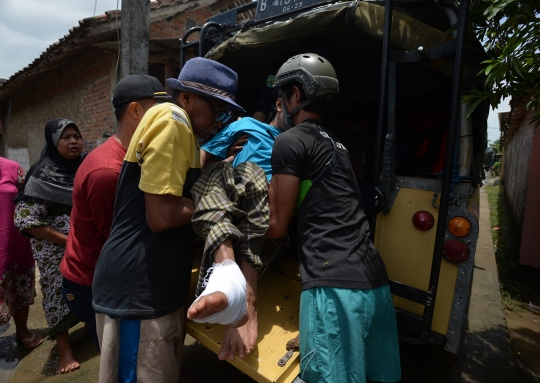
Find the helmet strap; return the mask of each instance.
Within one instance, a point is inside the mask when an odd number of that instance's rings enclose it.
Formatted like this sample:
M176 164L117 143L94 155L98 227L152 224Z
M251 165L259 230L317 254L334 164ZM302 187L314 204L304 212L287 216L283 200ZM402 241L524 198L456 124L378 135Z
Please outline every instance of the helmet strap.
M294 126L294 123L287 106L286 100L286 96L283 92L281 97L282 101L282 112L285 122L286 126L287 124L287 129L289 129Z
M289 129L290 128L294 126L295 126L293 119L303 108L313 102L313 100L309 99L309 98L293 109L292 112L289 112L286 101L286 97L284 93L283 93L281 99L282 97L282 112L285 118L285 121Z

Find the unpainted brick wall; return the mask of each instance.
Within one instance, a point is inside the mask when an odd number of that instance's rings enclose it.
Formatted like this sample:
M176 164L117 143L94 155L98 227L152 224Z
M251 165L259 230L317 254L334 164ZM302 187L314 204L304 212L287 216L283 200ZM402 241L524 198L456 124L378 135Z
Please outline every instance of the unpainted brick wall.
M181 38L186 31L185 19L188 18L195 21L196 25L204 25L206 19L220 12L211 12L208 7L203 7L205 8L195 9L190 11L184 12L176 17L162 20L152 23L150 27L150 39L154 39L176 37Z
M52 118L65 117L76 122L84 139L83 148L85 152L91 151L96 145L96 140L106 133L113 133L116 128L116 122L110 102L116 81L115 76L116 54L90 47L85 51L57 69L36 76L31 87L15 94L13 98L11 118L7 127L6 144L7 148L29 148L30 163L36 162L45 143L43 131L46 122ZM150 39L181 37L186 31L185 21L187 17L199 25L203 25L206 19L219 12L211 12L209 7L184 12L171 18L152 23L150 27Z
M15 94L12 100L11 118L6 127L6 143L8 148L28 147L31 163L36 162L45 143L43 130L46 122L53 118L62 117L72 120L78 125L84 140L84 151L89 151L95 147L96 139L102 136L105 131L111 132L115 129L116 125L112 107L110 101L114 84L114 71L116 60L116 56L94 48L90 48L57 69L49 71L37 76L30 87Z

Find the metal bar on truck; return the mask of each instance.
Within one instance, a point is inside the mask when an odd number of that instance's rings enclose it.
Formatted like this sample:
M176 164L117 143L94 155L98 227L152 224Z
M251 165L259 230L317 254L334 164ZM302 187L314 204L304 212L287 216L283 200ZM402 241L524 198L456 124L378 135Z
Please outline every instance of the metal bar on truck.
M465 39L466 35L467 23L469 7L469 0L462 0L459 7L458 30L456 39L457 41L452 89L452 94L449 129L448 130L445 159L438 218L429 285L427 293L427 303L424 310L423 319L423 330L422 337L425 341L429 341L437 291L442 257L442 251L447 224L448 210L450 199L452 179L457 133L459 127L458 124L461 118L460 108Z
M386 129L386 108L388 81L388 71L390 51L390 45L392 26L393 0L385 0L385 9L384 24L382 57L381 76L379 100L379 107L377 133L375 153L375 161L373 181L374 187L378 187L380 182L381 166L381 161L383 146L383 140ZM370 224L371 233L370 234L371 240L374 241L377 214L373 214Z
M398 296L417 303L424 305L426 304L427 292L416 288L411 286L406 285L396 281L390 281L390 285L391 293Z
M197 26L190 29L184 34L181 40L180 55L180 69L183 69L182 68L185 63L185 50L189 47L193 46L200 43L198 41L190 43L187 43L187 38L192 34L196 32L200 32L202 28L202 27Z
M217 29L219 32L219 30L221 26L218 22L210 21L205 23L200 32L199 45L199 57L204 57L205 53L204 51L205 39L206 34L208 30L208 29L213 28Z

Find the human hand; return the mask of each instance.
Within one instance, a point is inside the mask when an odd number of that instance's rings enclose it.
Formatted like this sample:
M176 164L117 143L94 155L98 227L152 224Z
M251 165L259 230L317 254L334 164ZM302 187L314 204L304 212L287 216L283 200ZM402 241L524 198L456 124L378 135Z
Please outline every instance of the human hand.
M243 149L243 145L248 141L249 135L247 134L243 134L230 146L225 161L231 163L239 152Z

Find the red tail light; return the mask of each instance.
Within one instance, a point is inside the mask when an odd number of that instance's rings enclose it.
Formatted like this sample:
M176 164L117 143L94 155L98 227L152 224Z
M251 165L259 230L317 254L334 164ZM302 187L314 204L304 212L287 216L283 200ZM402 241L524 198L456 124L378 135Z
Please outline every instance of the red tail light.
M469 255L469 250L467 246L462 242L458 240L450 240L445 242L443 246L443 257L449 262L454 264L458 264L468 259Z
M417 229L422 231L426 231L432 228L434 224L434 218L432 214L426 211L419 211L414 214L414 215L412 219L413 224Z

